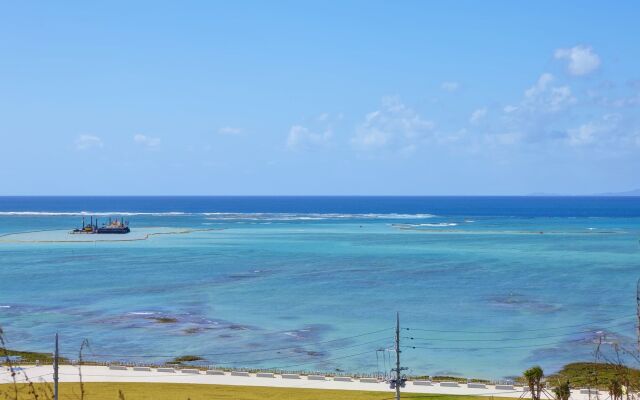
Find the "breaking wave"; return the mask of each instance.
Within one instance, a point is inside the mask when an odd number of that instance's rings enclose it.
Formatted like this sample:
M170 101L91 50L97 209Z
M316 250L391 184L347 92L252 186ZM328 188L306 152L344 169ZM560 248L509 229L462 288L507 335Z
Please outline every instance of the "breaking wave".
M408 229L426 227L451 227L459 225L457 224L459 223L449 222L442 222L438 223L430 223L408 224L392 224L392 227L393 226L404 229Z
M104 212L78 211L65 212L45 211L0 211L0 216L134 216L138 215L159 216L175 216L190 215L189 213L181 212L118 212L114 211Z
M399 219L423 219L436 217L431 214L406 214L390 213L386 214L374 213L359 214L349 213L261 213L203 213L201 214L207 216L209 220L249 220L272 221L308 221L319 220L342 219Z
M436 227L447 227L456 226L459 224L457 223L448 223L442 222L444 223L426 223L413 225L416 226Z
M202 216L209 220L244 220L275 221L311 221L335 219L382 219L386 220L419 219L433 218L435 215L422 213L418 214L385 213L364 213L360 214L356 213L242 213L220 212L181 212L177 211L167 212L141 212L119 211L94 212L90 211L70 211L66 212L50 211L0 211L0 216L75 216L95 216L99 217L112 216L143 216L166 217L195 216Z

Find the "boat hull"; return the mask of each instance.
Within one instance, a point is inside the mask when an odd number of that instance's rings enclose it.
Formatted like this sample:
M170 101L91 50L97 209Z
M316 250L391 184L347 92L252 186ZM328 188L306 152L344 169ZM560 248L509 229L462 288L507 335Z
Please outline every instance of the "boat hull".
M98 228L96 231L97 234L125 234L130 232L130 231L129 227L120 227L116 228L102 227L103 228Z

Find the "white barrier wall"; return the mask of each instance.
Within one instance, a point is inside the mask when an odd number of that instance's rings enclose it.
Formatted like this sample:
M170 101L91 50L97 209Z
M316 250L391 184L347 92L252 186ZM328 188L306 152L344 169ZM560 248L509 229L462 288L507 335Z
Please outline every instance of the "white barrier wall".
M320 375L302 376L298 374L285 373L280 375L264 372L251 373L243 371L224 372L217 370L209 370L204 373L197 369L184 369L178 371L173 368L157 368L141 367L129 368L118 365L108 366L81 366L83 382L136 382L159 383L210 384L248 386L266 386L286 388L300 388L391 392L388 382L379 381L375 378L362 378L355 380L351 377L327 377ZM467 395L510 398L527 397L528 388L511 385L489 385L471 382L466 384L460 384L456 382L442 382L438 384L425 380L407 381L407 386L401 390L408 393L459 395ZM31 382L51 382L53 378L52 366L25 366L14 368L16 382L26 382L28 376ZM60 370L60 382L78 382L80 367L76 365L61 365ZM603 399L607 397L608 393L585 389L573 389L571 393L571 400L591 400L596 393ZM0 367L0 384L13 382L12 373L5 367ZM545 395L545 400L552 400Z

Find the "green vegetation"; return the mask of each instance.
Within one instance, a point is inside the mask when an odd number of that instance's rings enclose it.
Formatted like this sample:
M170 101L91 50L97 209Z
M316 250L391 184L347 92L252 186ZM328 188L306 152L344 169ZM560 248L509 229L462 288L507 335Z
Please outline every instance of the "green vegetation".
M341 390L300 389L280 388L193 384L149 383L84 383L86 400L116 400L123 398L127 400L271 400L388 400L391 392L376 392ZM434 395L420 394L403 394L401 398L431 400L486 400L487 397L473 396ZM77 400L79 396L79 385L74 383L60 383L60 400ZM13 399L13 385L0 385L0 399L5 398ZM34 398L27 385L20 385L18 400L30 400ZM35 392L43 395L39 398L46 398L45 393L50 393L50 385L34 384Z
M527 369L523 374L529 388L531 394L532 400L540 400L541 396L541 392L543 387L542 379L544 378L544 373L541 367L535 365L534 367Z
M0 347L0 364L4 364L6 355L13 357L20 357L21 361L24 362L35 363L36 360L38 360L42 363L52 363L53 358L51 353L30 352L24 351L20 351L5 349ZM60 363L69 362L65 358L60 358Z
M199 361L204 359L200 357L193 355L183 355L185 356L177 357L170 362L171 363L182 364L180 363Z
M610 395L612 400L621 400L624 394L623 386L619 379L615 378L610 381L610 382L608 386L609 391L609 395Z
M415 380L430 380L436 382L449 382L468 383L466 382L483 383L487 384L491 382L489 380L473 378L468 378L456 376L438 376L440 375L432 376L425 375L423 376L412 376L411 378Z
M470 379L461 377L447 376L434 376L430 379L435 382L454 382L465 383L469 382L480 383L488 383L491 381L487 380L472 378Z
M629 386L638 387L640 384L640 370L623 366L612 364L585 362L566 364L559 372L548 377L548 381L552 384L556 382L568 381L572 387L586 387L599 388L605 390L610 390L611 383L616 381L621 382L629 382Z
M556 400L569 400L569 399L571 395L570 388L571 390L570 385L568 381L564 381L566 382L562 382L555 387L553 388L553 392L556 398Z

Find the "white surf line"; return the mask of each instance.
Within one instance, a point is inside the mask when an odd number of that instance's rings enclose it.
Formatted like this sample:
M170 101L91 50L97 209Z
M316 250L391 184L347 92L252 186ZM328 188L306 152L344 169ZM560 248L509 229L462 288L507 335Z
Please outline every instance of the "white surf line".
M229 372L216 371L216 374L208 374L204 371L186 368L173 370L169 368L159 372L157 368L151 368L147 371L143 370L134 371L131 366L124 369L111 369L107 366L82 366L82 382L143 383L172 383L225 385L259 387L347 390L393 392L386 382L374 381L370 378L351 378L351 381L339 380L335 377L309 376L293 374L264 374ZM508 385L469 384L449 382L407 381L406 387L401 390L408 393L488 396L508 398L529 397L526 388ZM25 366L16 371L16 382L26 382L24 371L32 382L53 382L53 369L51 365L43 366ZM60 382L79 383L79 367L69 365L61 365L59 371ZM584 389L573 389L571 395L572 400L590 400L589 392ZM1 367L0 372L0 384L8 384L14 382L6 367ZM608 393L599 392L599 396L605 399ZM595 393L591 391L591 398Z

